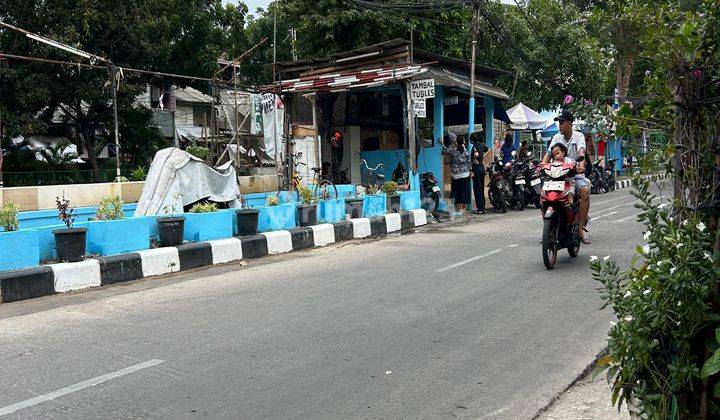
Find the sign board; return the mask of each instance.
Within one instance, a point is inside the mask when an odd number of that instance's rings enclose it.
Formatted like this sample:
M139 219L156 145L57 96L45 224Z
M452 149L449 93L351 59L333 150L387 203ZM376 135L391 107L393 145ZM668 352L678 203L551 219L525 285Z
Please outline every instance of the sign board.
M413 101L414 115L420 118L426 118L426 102L424 99L422 100Z
M413 101L424 101L425 99L434 98L435 96L435 92L434 79L423 79L421 80L415 80L411 82L411 96Z

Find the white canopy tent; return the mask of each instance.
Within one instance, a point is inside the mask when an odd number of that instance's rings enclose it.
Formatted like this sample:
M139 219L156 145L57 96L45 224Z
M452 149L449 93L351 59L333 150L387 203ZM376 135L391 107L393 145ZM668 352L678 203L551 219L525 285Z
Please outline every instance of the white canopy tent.
M517 105L507 110L507 114L512 123L510 126L513 130L543 130L546 126L546 120L537 112L528 107L522 103L518 103Z

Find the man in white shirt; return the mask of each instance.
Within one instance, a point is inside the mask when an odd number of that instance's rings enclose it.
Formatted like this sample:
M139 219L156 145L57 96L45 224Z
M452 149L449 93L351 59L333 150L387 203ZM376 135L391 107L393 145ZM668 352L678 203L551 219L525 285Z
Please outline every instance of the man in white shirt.
M548 152L543 159L543 163L548 163L550 160L550 151L555 144L560 143L566 146L568 153L568 157L576 161L579 156L585 156L586 141L583 134L573 130L573 126L574 116L569 110L562 110L561 114L554 120L558 122L559 129L559 133L552 138L548 148ZM579 211L578 220L580 225L579 236L584 244L591 244L589 234L585 231L585 221L589 212L590 202L590 186L588 181L583 174L585 169L585 161L577 163L577 174L575 178L575 195L579 200Z

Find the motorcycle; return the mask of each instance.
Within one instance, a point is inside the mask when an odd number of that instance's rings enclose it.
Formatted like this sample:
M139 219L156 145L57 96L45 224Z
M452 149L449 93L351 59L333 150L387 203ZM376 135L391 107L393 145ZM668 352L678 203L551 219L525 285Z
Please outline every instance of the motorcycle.
M487 168L487 173L490 181L488 188L488 198L493 207L505 214L512 198L512 192L507 180L504 175L504 166L501 160L496 156L494 160Z
M540 163L540 160L534 160L528 164L525 172L526 186L527 184L526 195L526 204L528 205L532 204L539 209L541 208L541 202L540 198L542 189L542 178L537 172L537 168Z
M559 249L567 248L570 257L578 257L581 242L576 221L579 209L577 197L571 205L569 195L572 185L569 180L576 174L576 163L553 162L542 165L542 171L545 176L541 196L541 208L543 220L542 251L544 264L549 271L555 266ZM584 158L581 155L576 162L581 162Z
M512 187L512 196L511 205L522 211L526 205L526 181L525 172L527 165L527 160L519 160L523 157L517 157L517 160L509 166L506 163L506 175L509 183ZM515 152L513 152L513 156L515 156Z
M592 169L588 174L588 178L591 184L591 194L597 194L604 193L608 192L608 186L607 186L603 169L599 164L601 159L597 159L592 165Z
M421 190L421 207L432 214L439 206L441 193L441 189L432 172L427 172L420 175Z
M619 160L616 157L615 159L611 159L607 161L605 168L604 175L604 180L606 188L606 192L613 191L616 189L616 183L615 162Z

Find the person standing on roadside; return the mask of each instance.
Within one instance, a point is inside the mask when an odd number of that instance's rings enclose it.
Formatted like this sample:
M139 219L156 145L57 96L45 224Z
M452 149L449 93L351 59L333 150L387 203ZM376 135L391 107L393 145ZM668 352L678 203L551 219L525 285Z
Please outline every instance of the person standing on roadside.
M474 214L485 214L485 182L486 170L484 165L483 158L488 149L478 132L471 134L472 147L471 158L472 182L476 209Z
M510 131L507 131L503 144L500 150L503 164L514 161L513 160L512 152L516 150L514 143L513 137L510 133Z
M471 179L470 181L471 169L470 156L467 151L465 144L464 138L458 136L454 133L450 132L445 137L442 151L450 157L451 175L452 179L451 184L451 192L450 197L454 199L457 211L454 215L462 215L469 205L471 200Z

